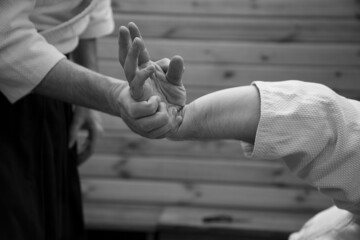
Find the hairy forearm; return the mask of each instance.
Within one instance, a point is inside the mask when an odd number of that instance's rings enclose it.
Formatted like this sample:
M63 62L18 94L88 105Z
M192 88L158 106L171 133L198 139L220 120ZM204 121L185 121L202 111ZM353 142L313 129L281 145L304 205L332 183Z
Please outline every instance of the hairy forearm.
M260 116L260 100L258 91L255 86L243 86L245 87L240 87L223 90L209 94L197 99L186 106L183 111L183 121L176 135L171 138L176 140L199 139L234 139L241 140L253 143L255 138L257 128Z
M115 115L119 115L117 104L122 100L119 99L114 99L113 93L116 91L120 92L123 89L128 86L127 82L108 77L87 69L71 62L68 60L64 59L58 62L34 90L34 92L43 95L70 103L95 109Z
M71 60L77 64L78 64L88 69L98 72L98 67L97 46L97 39L95 38L91 38L89 39L80 39L78 45L71 54Z

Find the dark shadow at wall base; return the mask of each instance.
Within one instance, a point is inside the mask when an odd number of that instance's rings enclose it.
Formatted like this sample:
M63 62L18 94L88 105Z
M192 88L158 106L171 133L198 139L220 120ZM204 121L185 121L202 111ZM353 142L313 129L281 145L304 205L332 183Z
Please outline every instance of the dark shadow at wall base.
M144 232L134 231L127 231L107 230L98 230L90 229L92 230L87 230L87 240L104 240L102 239L111 240L123 240L121 239L128 240L145 240L149 239L148 237L148 233Z
M176 230L163 229L156 233L143 232L139 231L130 231L108 230L96 230L92 229L87 231L88 240L100 240L104 239L109 240L172 240L287 240L289 235L290 234L282 233L259 232L247 231L235 232L231 233L227 232L209 231L194 231L186 229Z

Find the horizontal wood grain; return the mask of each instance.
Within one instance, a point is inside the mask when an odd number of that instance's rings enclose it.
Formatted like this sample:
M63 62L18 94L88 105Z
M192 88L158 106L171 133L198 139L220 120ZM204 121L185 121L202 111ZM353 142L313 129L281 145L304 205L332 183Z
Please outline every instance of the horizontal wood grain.
M201 158L195 158L163 157L155 156L151 157L133 156L99 155L95 155L79 168L82 177L91 178L131 179L171 181L180 181L189 183L204 182L228 184L270 185L283 187L290 186L304 187L305 184L290 173L282 163L278 161L262 161L250 160L252 161L242 160L240 156L238 161L231 161L219 159L215 161Z
M253 210L227 209L205 208L177 207L167 207L161 216L160 221L160 227L165 228L177 227L178 228L187 228L203 230L218 230L227 231L231 230L240 231L242 230L255 231L292 232L298 230L312 215L308 213L296 213L284 212L268 211L266 212ZM205 221L208 219L213 219L221 216L226 217L229 221Z
M210 87L224 88L248 85L257 80L270 81L297 80L320 83L328 86L336 90L345 90L349 89L356 90L360 90L359 78L360 74L360 69L356 68L339 67L335 68L331 67L325 67L269 66L243 65L227 64L223 65L219 64L191 64L186 67L183 77L184 86L201 86L205 88ZM104 74L122 79L126 78L125 77L121 68L116 61L101 60L99 64L100 72Z
M193 63L201 63L230 64L234 63L241 64L278 65L287 65L328 66L349 66L360 67L360 44L317 44L291 43L285 44L250 42L209 41L193 40L163 39L158 39L146 38L145 44L153 60L158 60L165 57L170 58L175 55L181 55L184 59L186 64ZM118 48L117 38L113 37L107 37L98 41L98 54L101 59L110 59L117 62L118 56L117 50Z
M222 159L240 159L244 160L243 153L239 142L230 140L202 141L172 141L165 139L154 140L145 138L137 135L127 130L119 130L105 133L101 138L100 136L94 152L101 154L112 154L126 156L144 156L148 157L153 156L201 157L215 160Z
M253 239L252 237L238 238L221 238L228 233L245 231L287 234L297 230L315 213L332 205L331 200L292 175L280 160L253 159L245 158L239 141L226 140L210 141L187 141L151 140L134 134L119 117L102 114L105 132L99 139L94 155L80 168L85 220L88 228L136 230L152 232L159 231L159 239ZM138 25L153 60L180 54L185 60L185 72L183 78L187 91L189 102L208 93L226 88L247 85L256 80L269 81L298 80L321 83L330 87L340 94L351 98L360 99L360 42L359 1L353 0L150 0L112 0L116 28L132 21ZM117 29L113 34L98 41L99 64L100 72L113 77L125 79L122 69L118 62ZM226 217L224 222L205 221L218 216ZM188 234L176 235L179 229L190 229Z
M113 8L115 12L124 13L142 13L146 14L151 13L165 14L204 15L249 16L247 15L263 16L300 16L323 17L354 17L359 11L359 4L354 0L343 0L341 1L335 0L259 0L255 1L251 0L224 0L220 1L216 0L138 0L113 0Z
M193 184L172 182L146 181L128 181L93 179L88 179L84 178L82 182L83 200L90 202L97 202L149 204L164 206L194 206L213 207L236 208L250 208L262 210L297 211L317 211L325 208L331 206L331 201L315 190L272 187L242 186L238 186L215 184Z
M103 203L94 203L86 202L84 205L84 217L87 228L106 229L116 229L148 231L155 231L162 213L163 212L163 208L159 206L138 205L111 203L101 204Z
M87 229L105 229L109 230L114 229L134 230L151 232L160 231L167 229L178 229L185 228L189 229L210 230L213 232L219 230L223 232L228 231L240 231L244 230L284 232L292 232L297 230L313 215L310 212L302 213L270 211L263 211L244 209L210 208L188 207L141 205L114 203L92 203L88 202L84 204L84 216ZM206 222L205 220L217 216L226 216L233 220L228 222Z
M131 21L136 23L145 39L150 38L177 39L190 39L217 40L246 41L290 42L317 42L358 43L360 39L359 23L355 20L340 20L332 21L328 19L283 19L243 18L207 17L185 16L186 17L176 16L144 15L138 14L120 14L115 16L115 23L117 28L121 25L126 25Z

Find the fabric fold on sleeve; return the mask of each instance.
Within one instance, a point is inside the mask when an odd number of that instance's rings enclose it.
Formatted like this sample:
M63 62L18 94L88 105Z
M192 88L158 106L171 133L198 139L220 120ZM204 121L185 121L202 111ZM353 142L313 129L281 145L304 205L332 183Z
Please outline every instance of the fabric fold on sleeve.
M253 83L259 90L261 102L261 115L254 145L242 143L246 155L259 159L281 159L292 172L331 198L338 207L346 209L354 213L359 214L360 193L359 189L360 177L360 102L345 98L337 94L329 88L324 85L293 80L278 82L265 82L257 81Z
M9 101L13 103L32 91L35 87L58 62L65 56L51 45L47 43L45 39L36 31L34 26L28 19L29 13L34 5L34 1L2 1L0 7L0 70L1 74L0 87L1 92L7 97Z
M111 5L111 1L109 0L96 0L96 4L95 7L90 14L89 18L89 23L86 30L80 35L81 40L82 39L97 38L105 36L112 33L114 30L114 23L112 10Z

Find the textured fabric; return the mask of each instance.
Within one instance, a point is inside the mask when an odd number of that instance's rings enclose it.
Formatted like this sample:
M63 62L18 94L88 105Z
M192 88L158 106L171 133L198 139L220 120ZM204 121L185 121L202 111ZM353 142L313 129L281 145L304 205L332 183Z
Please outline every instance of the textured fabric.
M1 75L0 82L0 91L12 102L14 102L30 92L46 75L57 62L64 57L54 46L48 44L44 38L37 32L32 23L28 21L28 17L35 1L27 0L22 1L2 0L0 2L0 71Z
M243 144L246 154L255 158L268 159L282 159L291 171L315 187L326 195L332 198L337 206L348 210L356 214L360 214L359 204L360 198L360 103L340 96L327 87L323 85L298 81L268 82L258 82L253 83L259 90L261 101L261 115L254 146Z
M76 1L78 5L68 4L69 0L64 1L46 1L42 4L37 4L35 9L31 12L30 18L41 35L44 36L48 43L56 47L61 53L69 53L77 46L79 37L86 29L89 22L89 14L94 8L97 0L90 0Z
M19 0L15 1L9 0L2 0L0 3L0 70L1 74L0 85L0 91L8 98L10 102L14 102L29 93L64 56L62 53L70 53L76 46L80 37L85 38L101 37L112 32L114 27L109 0L74 0L76 1L68 0Z
M354 215L347 211L338 208L334 206L317 214L305 223L303 227L297 232L290 235L289 240L360 240L360 224L359 220Z
M23 240L33 239L40 240L56 239L61 240L79 240L84 239L84 226L82 213L80 185L77 169L76 148L68 149L69 128L72 116L71 105L37 95L31 94L23 98L14 104L9 103L5 97L0 92L0 109L4 113L0 119L0 187L1 191L0 204L0 239Z
M44 0L41 1L37 0L35 9L30 16L30 20L34 23L36 28L46 39L50 44L54 45L57 49L63 53L67 53L72 51L78 43L79 38L98 38L109 34L113 31L114 27L113 17L111 7L111 0L54 0L56 1Z
M94 10L90 12L89 19L89 23L87 28L86 29L80 36L81 39L98 38L109 34L113 32L114 28L114 24L112 11L111 6L111 1L109 0L98 0Z

